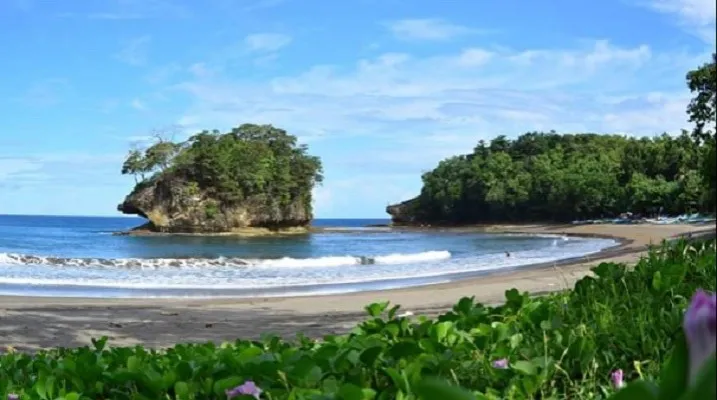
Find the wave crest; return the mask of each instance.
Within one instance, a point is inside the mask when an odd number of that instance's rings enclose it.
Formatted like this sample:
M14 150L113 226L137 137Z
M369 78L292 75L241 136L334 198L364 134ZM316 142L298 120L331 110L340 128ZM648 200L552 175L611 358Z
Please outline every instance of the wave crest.
M204 258L123 258L114 259L104 258L74 258L52 257L7 253L0 253L0 265L41 265L65 267L102 268L132 268L147 269L170 268L209 268L213 267L234 268L290 268L333 267L380 264L404 264L426 262L447 259L451 257L451 253L446 250L404 254L399 253L379 256L331 256L312 258L295 258L287 257L275 259L247 259L232 257Z

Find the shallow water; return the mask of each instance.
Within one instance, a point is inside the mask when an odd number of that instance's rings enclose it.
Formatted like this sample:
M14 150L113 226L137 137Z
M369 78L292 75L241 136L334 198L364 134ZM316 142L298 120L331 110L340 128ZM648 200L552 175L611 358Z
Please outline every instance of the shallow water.
M567 238L555 235L498 235L481 233L408 231L366 226L388 222L383 220L316 220L314 225L326 228L322 232L299 236L255 238L170 236L140 237L110 235L115 231L125 230L143 223L139 218L0 216L0 295L132 297L282 296L384 289L438 283L500 269L511 268L575 257L598 252L617 243L608 239Z

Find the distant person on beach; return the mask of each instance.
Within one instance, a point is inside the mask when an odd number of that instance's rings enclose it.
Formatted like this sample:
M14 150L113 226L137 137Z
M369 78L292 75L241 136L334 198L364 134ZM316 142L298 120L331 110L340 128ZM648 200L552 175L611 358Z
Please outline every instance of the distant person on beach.
M505 251L506 257L511 257L511 256L510 252L506 251L506 253Z

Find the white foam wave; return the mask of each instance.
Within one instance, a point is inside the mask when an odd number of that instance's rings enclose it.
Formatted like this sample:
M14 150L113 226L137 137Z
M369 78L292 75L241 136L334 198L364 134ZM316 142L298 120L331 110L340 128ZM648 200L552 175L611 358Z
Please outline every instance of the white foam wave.
M361 264L361 257L345 256L328 256L330 257L325 257L302 259L298 259L287 257L275 259L258 260L254 262L250 262L250 264L265 267L281 267L290 268L313 267L335 267Z
M442 260L447 259L451 257L451 253L447 251L430 251L426 252L413 254L394 254L383 256L378 256L374 258L376 264L398 264L422 262Z
M319 268L349 266L367 264L395 264L416 263L447 259L451 257L451 253L447 251L428 251L419 253L407 254L392 254L381 256L331 256L312 258L295 258L287 257L275 259L249 259L222 257L214 258L158 258L154 259L126 258L111 259L97 258L66 258L28 255L8 253L0 253L0 265L38 265L68 267L114 269L118 268L131 269L206 269L214 267L225 268Z

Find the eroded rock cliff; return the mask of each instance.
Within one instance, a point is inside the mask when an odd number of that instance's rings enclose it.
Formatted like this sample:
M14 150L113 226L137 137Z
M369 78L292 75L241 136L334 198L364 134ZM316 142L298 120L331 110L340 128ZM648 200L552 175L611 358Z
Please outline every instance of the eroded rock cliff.
M387 206L386 211L391 217L392 223L395 225L414 225L419 223L415 213L416 206L417 208L418 197L413 199L407 200L397 204Z
M226 133L204 131L181 143L161 141L141 152L137 149L130 152L122 168L122 173L134 175L138 183L132 191L117 208L121 213L137 215L147 219L148 223L134 231L172 233L251 233L251 229L260 228L265 231L297 232L308 227L312 219L311 189L322 180L320 159L308 154L306 146L298 145L295 138L284 131L268 125L245 124Z
M297 200L283 207L270 200L268 201L258 197L229 205L223 204L206 193L197 192L192 185L177 179L153 179L139 185L118 206L118 211L126 214L137 215L147 219L149 223L139 228L143 230L166 233L229 233L242 231L248 228L265 228L272 230L306 227L310 224L312 217L309 207L301 201Z

